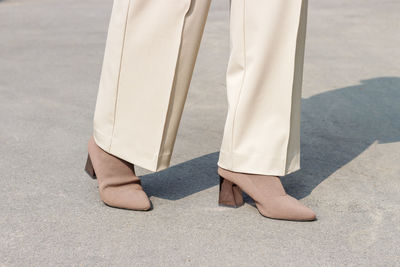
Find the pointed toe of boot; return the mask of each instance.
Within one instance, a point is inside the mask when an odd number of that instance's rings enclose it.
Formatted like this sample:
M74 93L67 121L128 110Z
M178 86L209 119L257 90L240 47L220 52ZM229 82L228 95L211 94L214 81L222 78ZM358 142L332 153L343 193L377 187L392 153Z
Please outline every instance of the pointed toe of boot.
M257 203L257 207L259 211L263 216L275 219L287 220L296 221L312 221L316 219L316 215L314 211L304 205L299 201L295 198L289 195L284 195L286 196L275 197L268 200L268 202L261 203Z
M316 219L316 215L314 211L300 202L300 201L295 198L291 196L287 196L292 199L293 205L291 208L292 210L296 210L293 212L293 220L302 221L312 221Z
M151 203L146 193L141 189L117 187L109 187L102 190L100 194L102 201L107 205L113 207L132 210L141 211L147 211L151 209Z
M316 220L317 218L315 212L311 209L307 207L306 206L306 210L303 213L303 220L310 221Z

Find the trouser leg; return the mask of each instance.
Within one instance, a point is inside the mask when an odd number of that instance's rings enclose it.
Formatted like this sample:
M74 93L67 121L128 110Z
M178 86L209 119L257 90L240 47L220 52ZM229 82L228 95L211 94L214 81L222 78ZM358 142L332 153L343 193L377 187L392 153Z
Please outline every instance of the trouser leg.
M94 137L98 145L104 150L127 161L152 171L157 171L168 167L192 74L211 0L175 0L171 1L157 0L115 0L111 17L96 107L94 119Z
M231 0L231 51L227 73L228 112L218 165L232 171L270 175L285 175L300 168L300 109L302 76L307 10L307 0L270 0L266 1L252 0Z

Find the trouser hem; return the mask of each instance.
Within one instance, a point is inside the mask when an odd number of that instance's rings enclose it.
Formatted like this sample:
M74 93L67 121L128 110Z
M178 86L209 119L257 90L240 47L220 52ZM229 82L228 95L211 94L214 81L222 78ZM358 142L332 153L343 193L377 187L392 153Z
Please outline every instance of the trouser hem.
M160 171L169 167L170 166L171 154L163 154L159 155L151 153L146 154L138 153L134 148L130 148L125 144L123 142L119 142L117 138L106 135L95 129L93 133L94 140L99 147L105 151L110 154L126 161L134 165L142 168L152 172Z
M237 153L220 151L219 158L217 165L222 168L235 172L247 173L264 175L283 176L287 175L296 171L300 169L300 157L299 153L290 156L286 158L272 158L268 156L264 156L256 155L255 156L240 154Z

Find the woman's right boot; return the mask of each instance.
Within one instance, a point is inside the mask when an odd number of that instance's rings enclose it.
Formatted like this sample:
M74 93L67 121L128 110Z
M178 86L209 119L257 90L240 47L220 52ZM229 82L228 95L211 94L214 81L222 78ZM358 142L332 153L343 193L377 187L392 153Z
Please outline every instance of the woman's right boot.
M148 210L152 207L149 198L143 190L140 180L135 174L134 165L110 154L101 149L95 142L93 135L88 142L88 157L85 169L88 174L93 178L97 178L98 181L100 197L105 204L113 207L134 210Z

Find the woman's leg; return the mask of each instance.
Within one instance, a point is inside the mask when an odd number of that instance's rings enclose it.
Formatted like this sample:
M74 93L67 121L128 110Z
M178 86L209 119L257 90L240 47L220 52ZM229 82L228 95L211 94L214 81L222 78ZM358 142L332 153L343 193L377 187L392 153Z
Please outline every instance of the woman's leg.
M97 144L105 151L129 162L152 171L157 171L168 167L192 74L211 0L115 0L108 35L101 78L94 119L94 137Z
M229 107L218 165L223 168L237 172L270 175L284 175L300 169L300 110L302 75L307 12L307 0L270 0L266 1L252 0L231 0L231 51L227 74L227 90Z
M219 204L236 207L243 204L241 189L253 198L260 213L267 217L279 219L308 221L316 218L315 213L296 199L286 194L278 175L285 175L300 168L299 155L301 85L307 10L307 0L231 0L231 53L227 73L227 84L229 108L218 165L218 172L221 178Z
M134 164L155 171L168 167L177 131L193 70L210 3L210 0L115 0L110 23L101 78L94 119L94 135L90 139L88 146L89 155L85 169L93 177L98 179L99 191L102 201L110 206L136 210L149 210L151 206L149 199L140 184L140 179L135 175Z

